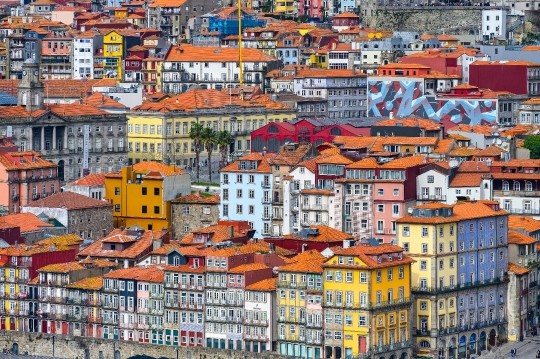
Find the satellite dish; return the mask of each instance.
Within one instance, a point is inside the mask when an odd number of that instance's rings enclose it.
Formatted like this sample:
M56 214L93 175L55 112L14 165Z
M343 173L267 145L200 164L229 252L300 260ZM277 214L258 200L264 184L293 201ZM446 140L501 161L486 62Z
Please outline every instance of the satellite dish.
M502 141L500 138L496 140L496 144L499 145L503 142Z
M373 33L369 33L368 36L368 38L373 39L375 36L375 34Z
M449 166L452 168L458 167L459 163L457 160L452 160L449 162Z
M382 33L379 32L375 34L375 37L379 39L382 37Z

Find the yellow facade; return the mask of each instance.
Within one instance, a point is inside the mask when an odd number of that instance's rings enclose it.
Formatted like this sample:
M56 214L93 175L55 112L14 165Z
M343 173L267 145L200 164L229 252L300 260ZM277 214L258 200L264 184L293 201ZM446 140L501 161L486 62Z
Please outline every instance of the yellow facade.
M150 58L143 61L143 70L142 68L143 75L142 82L144 89L147 93L162 92L162 83L161 76L163 64L163 60L156 58Z
M290 0L280 0L275 2L275 12L283 14L292 14L296 12L296 9L294 5L294 1Z
M137 225L145 229L159 230L163 228L169 228L170 218L170 202L164 200L163 178L153 178L145 175L150 171L146 169L135 170L133 166L128 166L121 169L121 174L110 174L106 176L105 182L106 198L113 206L113 218L115 227L129 227Z
M334 347L334 356L336 348L340 348L345 356L355 356L369 352L369 348L375 348L377 353L389 351L391 343L398 343L394 349L407 349L410 337L408 319L412 308L411 304L410 285L411 281L410 272L411 260L403 256L400 247L384 245L380 247L382 263L374 266L372 262L378 259L366 259L363 247L348 248L338 252L325 263L323 275L325 310L325 330L335 331L332 338L325 337L325 347ZM339 336L335 334L342 330L342 349ZM385 262L389 256L393 257L390 262Z
M181 114L145 113L132 112L128 114L128 158L131 164L145 160L154 160L169 164L175 164L181 167L195 164L195 152L191 145L192 141L189 137L189 132L192 126L197 122L204 127L210 127L216 131L227 130L233 135L235 152L249 152L251 147L251 131L264 126L271 121L288 122L296 118L294 111L278 111L272 112L268 111L264 113L252 114L244 112L235 113L222 116L217 114L203 113L188 115ZM204 149L200 154L200 161L204 162L207 158L207 153ZM220 156L216 147L213 152L213 158ZM155 126L154 133L151 133L151 126ZM234 117L235 121L231 123L230 118ZM145 126L147 133L143 133Z
M316 68L328 68L328 55L325 53L313 53L315 54L310 54L310 56L309 61L312 66Z
M109 72L113 74L116 73L115 78L122 78L122 62L124 51L124 37L116 31L112 31L104 36L103 41L103 50L104 62L103 66L104 70L104 76L107 77L107 73Z

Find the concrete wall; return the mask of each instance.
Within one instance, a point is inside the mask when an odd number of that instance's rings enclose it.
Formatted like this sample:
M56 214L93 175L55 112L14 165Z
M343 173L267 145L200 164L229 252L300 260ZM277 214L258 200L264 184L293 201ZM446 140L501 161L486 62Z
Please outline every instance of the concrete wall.
M54 335L54 357L59 358L85 358L85 350L89 350L89 357L95 359L112 359L115 350L119 351L118 359L125 359L142 353L156 358L160 357L190 359L281 359L286 357L273 353L256 353L197 347L178 347L161 345L141 344L130 341L112 340ZM19 353L28 352L29 355L52 356L53 352L53 344L52 335L40 333L29 333L14 331L0 331L1 348L11 349L14 343L18 344Z

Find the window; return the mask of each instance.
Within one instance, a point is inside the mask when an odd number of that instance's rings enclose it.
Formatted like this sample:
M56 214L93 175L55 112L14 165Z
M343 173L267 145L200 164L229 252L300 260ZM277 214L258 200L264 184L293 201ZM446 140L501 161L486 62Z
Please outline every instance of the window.
M427 177L427 182L430 183L434 183L434 176L432 175L428 176Z
M423 260L421 261L420 262L420 270L427 270L427 261Z
M147 206L142 206L141 211L143 213L147 213Z
M428 253L428 244L426 243L422 243L422 253Z
M422 237L428 237L429 232L428 231L428 227L422 227Z

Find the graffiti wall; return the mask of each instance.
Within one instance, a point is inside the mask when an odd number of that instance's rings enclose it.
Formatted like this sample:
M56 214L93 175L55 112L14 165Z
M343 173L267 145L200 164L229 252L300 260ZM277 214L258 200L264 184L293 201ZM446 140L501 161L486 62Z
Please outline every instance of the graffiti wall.
M394 117L403 117L412 116L439 121L445 124L445 128L449 128L453 124L469 124L473 125L497 121L497 99L443 99L424 95L423 80L403 80L399 81L381 80L368 80L368 116L378 116L389 117L391 112Z

